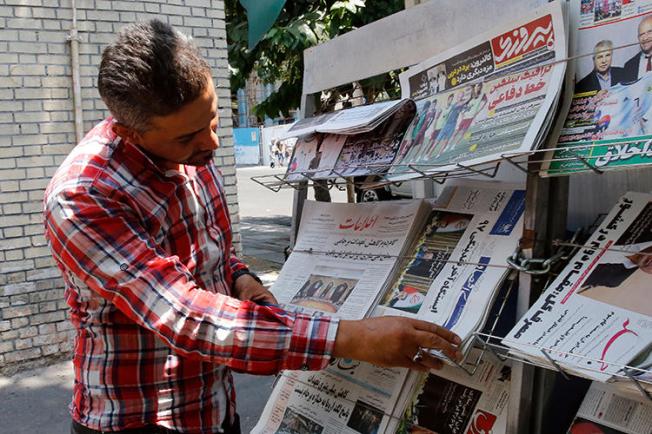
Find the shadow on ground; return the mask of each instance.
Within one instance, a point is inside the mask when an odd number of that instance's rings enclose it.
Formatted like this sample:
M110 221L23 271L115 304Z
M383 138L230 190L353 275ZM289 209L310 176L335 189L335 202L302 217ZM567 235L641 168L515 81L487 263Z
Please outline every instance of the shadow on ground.
M240 230L244 254L246 257L254 257L261 260L268 261L278 264L283 264L285 258L284 251L290 244L291 217L285 216L270 216L268 217L250 217L242 218L240 222Z
M10 377L0 375L0 394L2 401L0 408L0 432L15 434L49 434L68 433L70 429L70 417L67 409L71 399L73 380L73 374L71 361L57 363L53 365L20 373Z

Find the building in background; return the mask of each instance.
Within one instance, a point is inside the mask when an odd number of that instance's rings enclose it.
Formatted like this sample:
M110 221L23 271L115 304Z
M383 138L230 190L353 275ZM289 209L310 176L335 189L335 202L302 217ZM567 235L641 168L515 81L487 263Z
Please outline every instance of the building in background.
M44 190L54 171L77 142L75 124L83 133L109 114L97 93L97 68L103 48L114 39L115 32L128 23L156 18L166 21L192 36L211 66L219 100L221 146L216 155L216 163L222 168L228 203L231 208L236 249L240 249L236 186L224 4L222 0L187 0L176 2L161 0L132 1L92 0L13 0L0 3L0 159L0 371L6 372L45 363L68 354L72 342L62 279L50 256L43 234L42 202ZM75 92L72 75L79 70L79 92ZM75 111L74 96L78 95L79 107ZM71 37L79 50L71 50ZM72 30L75 16L77 31Z

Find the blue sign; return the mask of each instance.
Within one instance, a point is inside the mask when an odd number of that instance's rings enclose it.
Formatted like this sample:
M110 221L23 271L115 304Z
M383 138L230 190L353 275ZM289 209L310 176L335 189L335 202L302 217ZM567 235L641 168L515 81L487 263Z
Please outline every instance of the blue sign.
M235 156L236 164L259 164L260 160L260 132L259 128L234 128L233 131Z

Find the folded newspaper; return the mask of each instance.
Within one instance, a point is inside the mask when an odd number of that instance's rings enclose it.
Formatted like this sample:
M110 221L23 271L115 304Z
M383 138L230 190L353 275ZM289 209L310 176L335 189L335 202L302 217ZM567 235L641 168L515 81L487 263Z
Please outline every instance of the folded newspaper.
M429 206L425 200L413 200L354 204L307 201L304 206L296 244L271 289L278 301L290 309L311 312L321 312L347 319L359 319L367 315L395 272L399 259L418 234L429 211Z
M622 377L626 375L625 367L652 345L652 304L650 300L650 279L652 272L652 194L628 193L623 196L594 233L565 268L502 341L516 354L550 365L549 360L554 360L561 368L593 380L605 381L616 375Z
M570 10L571 44L571 59L569 66L564 127L554 142L560 150L546 156L547 163L543 173L549 175L563 175L590 170L586 163L600 170L648 165L652 162L652 64L648 67L649 57L652 52L652 0L637 0L610 2L572 0Z
M335 359L326 370L318 372L286 371L280 377L257 424L251 432L257 434L271 434L275 433L292 434L375 434L387 432L396 416L394 410L408 373L408 369L388 369L349 360Z
M289 181L301 181L311 179L324 179L348 176L360 176L381 173L385 173L395 157L406 129L414 117L416 106L412 101L407 100L394 106L394 110L376 126L372 130L349 135L341 134L325 134L319 133L304 135L298 139L288 166L285 179Z
M388 178L397 181L421 176L419 172L432 174L462 170L467 166L497 161L506 153L524 153L539 147L546 135L555 114L565 73L567 50L565 20L562 5L558 0L537 9L527 16L507 23L423 62L400 75L403 97L415 99L417 105L417 115L406 133Z
M483 433L502 434L506 433L511 374L511 368L509 364L500 361L490 353L475 349L471 355L477 362L472 375L451 366L446 366L438 371L432 371L427 375L415 372L411 372L406 382L396 410L403 415L400 419L394 418L387 432L403 434L420 433L455 434L478 434Z
M278 300L289 308L313 312L318 311L348 319L359 318L372 314L409 316L442 324L464 337L467 350L473 332L483 327L499 288L508 271L505 260L516 248L521 231L525 192L504 184L460 181L445 189L434 204L421 200L352 204L307 202L304 208L296 245L272 289ZM323 372L283 372L275 387L254 433L372 433L395 432L408 400L405 389L415 384L406 381L409 372L404 369L387 369L348 360L336 360ZM476 414L479 421L493 424L506 404L506 397L493 390L491 384L480 384L498 375L499 368L490 370L485 359L482 377L460 382L471 387L477 381L476 399L483 393L487 401ZM469 411L482 404L475 400ZM445 372L453 372L457 368L447 367Z
M392 100L326 113L300 120L293 124L287 131L282 138L299 137L316 133L322 133L352 135L372 131L396 112L406 105L415 104L411 101L407 100Z
M515 251L522 233L522 218L525 206L525 192L509 185L498 183L458 182L458 185L446 188L436 201L420 237L411 248L407 258L401 265L402 272L383 295L374 315L398 315L416 318L440 324L458 334L463 340L463 352L467 350L472 341L473 332L482 329L499 288L509 271L506 259Z
M652 402L645 398L639 393L624 393L607 384L593 382L586 395L567 434L591 434L595 433L610 434L652 434Z

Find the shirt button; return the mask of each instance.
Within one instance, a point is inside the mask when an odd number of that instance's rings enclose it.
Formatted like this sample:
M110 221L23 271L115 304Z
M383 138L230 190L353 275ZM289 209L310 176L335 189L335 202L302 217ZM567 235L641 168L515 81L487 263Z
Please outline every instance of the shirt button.
M128 269L128 265L126 263L122 263L120 266L120 268L122 271L126 271Z
M301 370L305 371L309 370L309 368L308 364L305 364L305 363L301 366Z

